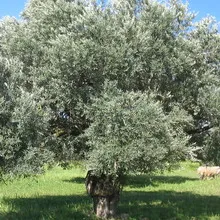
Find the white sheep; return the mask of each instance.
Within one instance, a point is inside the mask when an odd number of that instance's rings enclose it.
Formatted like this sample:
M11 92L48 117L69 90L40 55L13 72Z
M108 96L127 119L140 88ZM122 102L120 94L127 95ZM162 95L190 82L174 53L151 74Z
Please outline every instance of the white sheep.
M205 166L201 166L197 169L197 173L200 175L200 179L209 178L213 178L218 175L220 174L220 166L215 166L211 167Z

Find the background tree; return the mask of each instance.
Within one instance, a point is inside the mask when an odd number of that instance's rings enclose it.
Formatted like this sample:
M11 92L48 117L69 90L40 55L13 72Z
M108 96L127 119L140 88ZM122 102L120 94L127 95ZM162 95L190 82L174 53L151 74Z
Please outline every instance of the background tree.
M0 148L2 164L1 168L4 173L12 175L12 174L27 175L38 173L42 171L43 166L53 158L53 153L43 146L48 145L49 139L44 137L47 132L47 118L46 113L40 107L40 102L36 102L38 98L37 94L31 93L31 94L21 88L19 81L19 76L21 73L21 65L18 60L9 60L2 58L1 61L1 82L0 101L1 105L0 109Z

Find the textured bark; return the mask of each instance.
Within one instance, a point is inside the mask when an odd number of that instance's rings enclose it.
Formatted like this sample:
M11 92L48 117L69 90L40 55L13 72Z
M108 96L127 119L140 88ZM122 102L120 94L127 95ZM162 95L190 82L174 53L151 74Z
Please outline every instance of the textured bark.
M116 215L117 209L118 199L119 199L117 195L113 195L115 196L104 196L106 197L97 196L93 197L94 212L95 212L98 217L106 218L113 217Z
M119 180L115 179L114 179L110 176L102 175L98 177L98 176L93 175L91 171L90 170L87 174L86 181L86 187L88 194L92 197L93 201L93 205L94 211L97 216L97 217L106 218L114 217L115 216L117 211L117 207L119 200L120 191L121 189Z

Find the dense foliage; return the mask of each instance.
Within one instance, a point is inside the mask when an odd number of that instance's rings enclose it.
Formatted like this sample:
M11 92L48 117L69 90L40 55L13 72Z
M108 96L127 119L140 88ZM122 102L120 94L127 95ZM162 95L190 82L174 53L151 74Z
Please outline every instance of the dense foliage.
M189 155L199 156L199 159L216 164L220 161L219 111L218 100L219 96L220 36L214 18L208 17L197 23L193 23L194 15L188 11L187 6L176 0L161 3L152 0L148 1L122 0L103 3L93 1L41 0L31 0L26 7L20 20L5 17L0 23L0 150L5 172L25 175L42 171L44 164L56 161L65 162L84 157L89 158L89 163L105 172L114 166L112 158L119 155L120 167L124 170L142 171L147 172L159 168L164 168L172 162ZM104 85L106 80L116 82L115 94L108 93ZM134 111L123 105L124 101L136 106ZM200 152L191 153L195 146ZM87 136L83 135L87 128Z
M167 116L164 113L162 105L159 101L155 101L155 96L152 94L137 92L123 92L117 89L115 85L106 83L103 92L99 98L95 98L89 110L88 118L93 121L90 126L86 131L86 135L88 138L88 143L92 150L88 155L88 167L94 171L99 175L102 174L114 176L120 176L130 172L151 172L157 170L163 170L171 167L176 162L184 158L187 151L186 145L189 139L183 131L184 127L190 124L191 120L187 113L177 107L173 108Z

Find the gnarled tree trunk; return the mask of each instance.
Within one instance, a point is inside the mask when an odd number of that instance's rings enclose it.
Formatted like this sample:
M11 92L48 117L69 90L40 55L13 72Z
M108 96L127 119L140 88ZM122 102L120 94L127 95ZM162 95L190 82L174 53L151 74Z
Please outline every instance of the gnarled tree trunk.
M93 206L95 214L99 217L104 218L114 217L116 215L117 207L119 201L119 197L121 188L121 186L119 178L116 179L111 177L112 176L107 176L103 174L101 176L97 176L92 173L92 171L88 171L86 178L86 187L88 194L92 197L93 201Z

